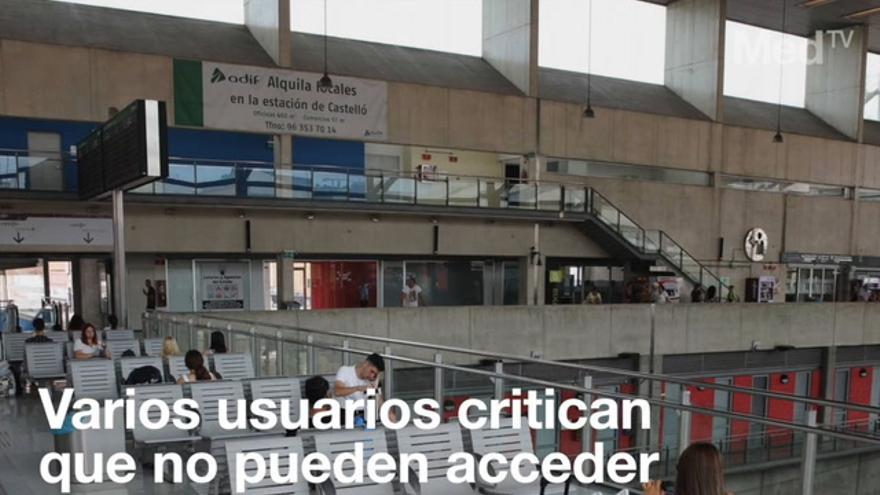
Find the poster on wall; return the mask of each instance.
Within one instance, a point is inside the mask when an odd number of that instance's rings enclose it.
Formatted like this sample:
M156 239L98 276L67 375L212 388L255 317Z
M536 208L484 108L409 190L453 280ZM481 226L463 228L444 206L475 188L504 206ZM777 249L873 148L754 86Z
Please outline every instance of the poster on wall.
M199 308L206 311L217 310L235 310L246 309L246 293L245 278L248 269L246 263L227 263L201 262L199 266Z
M182 125L277 134L287 134L333 138L379 141L387 139L388 90L386 82L332 75L332 86L324 88L318 84L323 74L258 67L183 60L174 60L174 75L175 124Z

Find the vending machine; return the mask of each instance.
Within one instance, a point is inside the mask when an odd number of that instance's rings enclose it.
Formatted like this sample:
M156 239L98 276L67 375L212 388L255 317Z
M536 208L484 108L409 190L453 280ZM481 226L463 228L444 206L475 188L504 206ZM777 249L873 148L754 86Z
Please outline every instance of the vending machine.
M746 302L769 303L774 303L777 283L776 278L771 276L763 276L759 277L746 279L746 287L745 298Z

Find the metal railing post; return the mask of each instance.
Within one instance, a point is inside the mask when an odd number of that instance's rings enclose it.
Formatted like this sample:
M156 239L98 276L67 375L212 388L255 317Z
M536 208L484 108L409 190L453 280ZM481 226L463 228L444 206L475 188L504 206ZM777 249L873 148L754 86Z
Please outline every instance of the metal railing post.
M802 495L813 495L813 490L817 452L817 447L818 439L816 433L806 433L804 446L802 466L803 466L802 478L803 482L802 487ZM813 427L817 427L817 411L811 407L807 414L807 426Z
M384 346L384 353L386 357L385 364L383 398L386 400L392 397L392 393L394 384L394 362L388 357L392 355L392 350L390 346Z
M592 452L594 445L593 437L594 433L588 420L582 432L581 439L581 452ZM586 389L592 389L593 384L591 375L587 375L583 377L582 387ZM592 401L592 394L585 394L583 398L584 403L589 407ZM589 418L590 413L588 412L583 413Z
M679 420L679 440L678 451L679 457L690 444L691 412L686 410L681 410ZM690 406L691 402L690 391L683 388L681 398L681 404L685 406Z
M497 400L502 400L504 393L504 379L498 376L494 377L494 398ZM503 361L496 361L494 367L495 373L502 374L504 373Z
M307 335L307 367L309 375L315 375L317 371L316 347L314 345L314 335Z
M252 325L249 329L249 331L251 342L251 346L253 351L252 356L255 374L256 377L262 377L262 364L263 358L262 351L257 345L256 329Z
M227 323L225 330L226 332L225 339L227 343L228 352L237 352L234 336L232 332L232 325Z
M282 338L282 334L280 330L278 330L275 335L276 337L276 374L279 376L285 376L284 361L284 351Z
M188 328L189 340L189 348L196 348L198 347L195 342L195 338L194 319L190 318L187 323Z
M445 198L445 205L448 207L450 204L450 189L449 178L448 174L445 178L445 187L446 191Z
M442 412L444 395L443 390L443 368L438 366L434 368L434 399L440 407ZM435 353L434 360L435 364L443 364L443 358L441 353Z
M342 343L342 346L346 351L343 352L342 359L342 364L345 366L351 366L351 353L347 351L347 349L351 349L350 340L344 339Z

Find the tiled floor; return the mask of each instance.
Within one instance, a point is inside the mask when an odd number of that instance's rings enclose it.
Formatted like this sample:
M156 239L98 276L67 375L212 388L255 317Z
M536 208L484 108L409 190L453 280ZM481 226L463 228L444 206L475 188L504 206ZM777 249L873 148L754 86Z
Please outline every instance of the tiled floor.
M0 495L39 495L60 493L60 489L43 481L39 474L39 463L44 454L54 450L54 440L49 430L46 418L38 399L29 397L14 399L0 398ZM131 483L124 486L112 484L71 486L71 493L94 493L110 495L162 495L193 494L197 492L184 485L176 485L168 483L154 484L152 472L143 473L140 469L137 476Z

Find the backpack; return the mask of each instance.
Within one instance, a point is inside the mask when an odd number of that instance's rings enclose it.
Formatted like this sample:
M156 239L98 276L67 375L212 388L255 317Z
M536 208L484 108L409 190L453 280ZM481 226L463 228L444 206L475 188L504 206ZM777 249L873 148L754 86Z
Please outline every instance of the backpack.
M135 385L154 384L162 382L162 376L160 371L154 366L142 366L131 371L127 378L126 377L124 385Z

